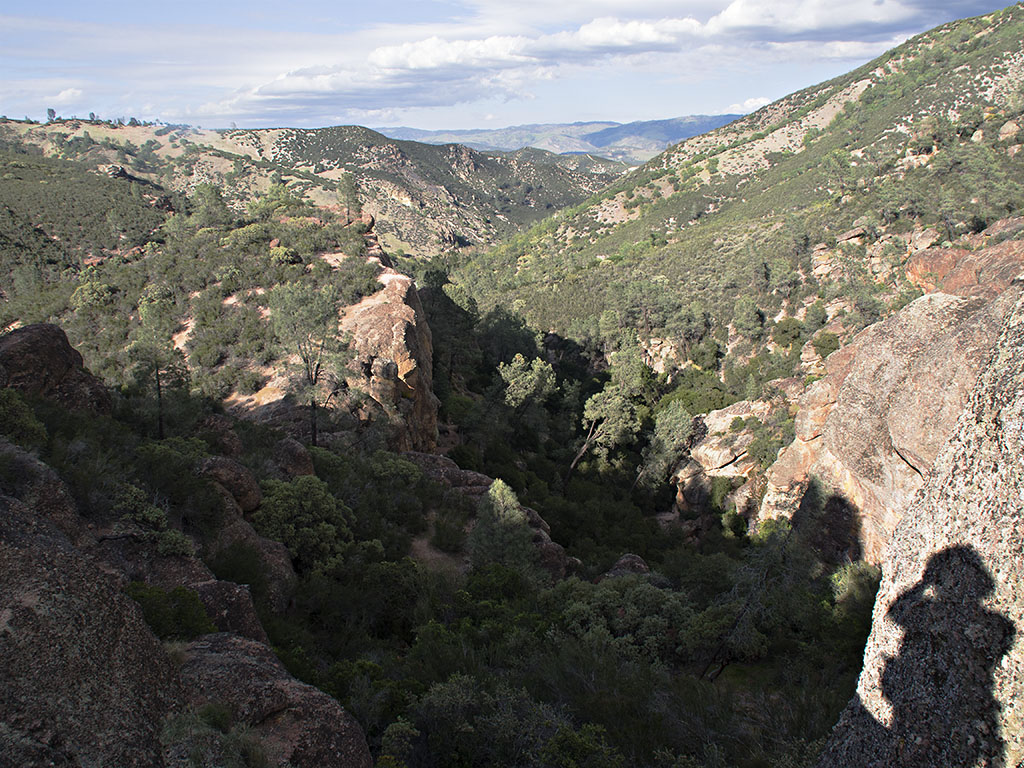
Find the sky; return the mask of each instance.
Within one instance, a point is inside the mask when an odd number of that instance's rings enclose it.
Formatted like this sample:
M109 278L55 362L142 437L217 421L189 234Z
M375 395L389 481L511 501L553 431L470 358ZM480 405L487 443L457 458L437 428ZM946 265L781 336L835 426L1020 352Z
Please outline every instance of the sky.
M847 72L916 34L949 20L982 14L1007 5L1006 0L521 0L386 0L342 1L176 0L168 2L49 0L43 4L0 3L0 115L44 119L48 108L65 117L135 118L211 128L338 125L407 126L426 129L495 128L520 124L606 120L625 122L701 114L748 112L792 92Z

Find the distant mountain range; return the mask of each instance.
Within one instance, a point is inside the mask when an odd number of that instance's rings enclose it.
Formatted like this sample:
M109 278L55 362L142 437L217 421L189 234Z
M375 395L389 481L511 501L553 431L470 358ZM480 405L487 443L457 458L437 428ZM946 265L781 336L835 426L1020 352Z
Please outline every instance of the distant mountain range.
M513 151L526 147L533 147L559 154L587 153L635 164L645 162L673 144L718 128L743 116L736 114L719 115L696 115L660 120L632 122L624 124L609 121L522 125L498 129L436 130L432 131L405 127L387 127L374 129L389 137L433 144L459 143L479 150Z

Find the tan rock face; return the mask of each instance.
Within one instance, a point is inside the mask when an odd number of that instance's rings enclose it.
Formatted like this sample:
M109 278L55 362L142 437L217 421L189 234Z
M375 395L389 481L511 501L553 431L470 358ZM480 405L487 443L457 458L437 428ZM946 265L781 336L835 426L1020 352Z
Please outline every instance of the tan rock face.
M906 265L907 278L914 285L928 292L937 291L964 296L980 296L992 298L1003 292L1024 267L1024 241L1011 240L977 251L969 251L958 249L930 249L918 252L909 259Z
M712 411L702 417L706 430L704 435L690 450L690 458L676 469L671 481L677 486L676 507L683 511L697 511L706 508L710 494L712 478L721 477L748 479L759 467L758 462L749 456L747 450L755 438L753 432L746 428L736 431L731 428L734 420L755 418L761 421L767 419L773 407L771 403L763 401L740 401L722 409Z
M351 334L356 357L350 368L363 380L362 386L385 411L397 416L395 450L434 451L437 443L437 411L439 403L432 390L432 339L419 298L411 278L388 268L378 277L385 287L347 310L342 320L342 329Z
M101 381L84 369L82 356L70 345L64 332L58 326L46 324L34 324L14 330L0 338L0 386L10 387L29 394L53 400L72 410L84 410L108 414L111 409L110 397Z
M822 768L853 766L1018 766L1024 757L1024 558L1024 302L1019 301L1009 316L1001 336L946 443L934 461L931 474L898 525L884 556L883 575L856 696L844 713L818 766Z
M856 506L861 512L861 545L864 558L878 564L888 539L946 439L995 340L1010 299L965 298L932 293L913 302L896 315L861 332L852 342L827 359L828 375L811 386L799 402L795 439L769 470L767 489L759 514L760 519L792 514L794 500L809 476L818 476L828 488Z
M353 717L328 695L291 677L267 646L249 639L223 633L201 637L187 647L185 661L181 668L181 678L190 704L197 708L209 703L228 704L236 722L248 725L259 740L271 765L286 765L298 768L370 768L372 761L362 730Z

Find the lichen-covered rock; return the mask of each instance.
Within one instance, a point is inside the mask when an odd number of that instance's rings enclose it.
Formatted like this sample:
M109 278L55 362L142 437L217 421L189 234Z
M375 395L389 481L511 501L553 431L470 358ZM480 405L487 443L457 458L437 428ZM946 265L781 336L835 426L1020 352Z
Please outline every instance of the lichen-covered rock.
M614 578L631 575L645 575L650 573L650 568L644 559L638 555L631 553L626 553L620 557L612 567L604 574L602 578Z
M229 492L244 513L252 512L259 506L262 496L259 484L252 472L247 468L233 459L225 457L211 457L201 461L196 471L199 475L211 479Z
M1012 298L1009 293L992 301L938 294L921 297L893 316L862 331L850 344L828 357L828 376L810 386L800 401L796 424L796 440L782 452L769 471L766 491L759 513L759 519L792 514L802 486L812 474L822 480L830 491L838 493L861 510L861 541L864 558L879 563L885 544L949 434L986 357L991 350Z
M257 737L271 765L298 768L370 768L372 761L361 726L334 699L313 687L291 677L266 645L234 635L221 633L202 637L187 646L180 674L190 704L197 708L209 704L223 704L229 707L237 724L247 725Z
M351 366L353 373L363 379L363 387L386 411L398 418L394 449L431 452L436 449L438 401L432 390L432 336L412 279L387 267L378 278L385 287L347 310L341 324L343 330L351 335L356 357Z
M275 445L271 457L268 461L268 468L271 474L287 480L291 480L297 477L314 474L314 468L312 458L308 450L297 440L289 436L278 441Z
M19 500L0 495L0 724L0 765L81 765L162 766L159 736L162 721L181 699L176 674L164 650L143 622L138 606L121 592L119 579L100 569L99 564L75 550L68 538L43 516Z
M9 387L34 395L53 400L72 410L82 410L108 414L111 410L110 396L102 382L84 369L82 355L70 345L63 330L57 326L48 324L33 324L15 330L0 337L0 387Z
M212 579L189 585L198 595L210 618L220 631L233 633L269 645L270 641L257 616L250 591L248 586L226 581Z
M1024 762L1024 596L1024 508L1024 303L1021 299L1010 314L998 342L947 442L933 463L931 474L900 522L887 549L856 698L845 711L819 764L819 768L894 766L932 767L1017 766Z
M0 458L7 469L0 478L0 492L21 500L38 516L49 521L73 542L78 538L84 529L70 492L54 470L34 456L0 438Z

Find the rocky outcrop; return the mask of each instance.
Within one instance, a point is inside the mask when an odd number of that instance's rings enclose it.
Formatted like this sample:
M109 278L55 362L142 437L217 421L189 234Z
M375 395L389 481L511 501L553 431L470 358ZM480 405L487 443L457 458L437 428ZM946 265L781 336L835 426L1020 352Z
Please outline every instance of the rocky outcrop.
M934 293L916 300L895 315L861 332L851 343L828 357L828 375L810 386L799 402L795 441L783 451L768 472L766 493L759 511L760 520L780 515L791 516L808 478L814 475L860 510L861 546L864 557L874 563L880 562L886 542L949 435L984 362L992 348L1008 307L1012 305L1012 291L993 301Z
M603 574L602 579L615 578L633 575L646 575L650 573L650 568L644 559L638 555L630 553L626 553L618 559L614 565L606 572Z
M737 421L765 421L775 406L767 401L740 401L722 409L712 411L702 417L701 437L695 434L697 441L690 450L688 460L676 470L671 480L677 489L676 508L683 513L700 512L706 509L710 498L713 478L726 477L734 480L736 486L745 488L745 492L732 494L727 501L741 510L750 495L746 483L760 466L759 462L748 454L748 449L755 439L753 431L749 426L733 427Z
M270 646L270 641L258 618L248 586L220 580L211 579L203 582L191 584L191 588L195 590L207 613L218 629L223 632L230 632Z
M270 608L276 613L282 613L288 609L298 581L287 547L282 543L261 537L244 517L233 497L222 490L225 520L210 548L209 555L215 559L227 555L239 556L259 562L266 589L266 595Z
M900 522L885 553L882 580L855 699L846 709L819 764L819 768L854 766L1018 766L1024 761L1024 564L1024 322L1023 299L1011 312L998 342L951 433L951 437L934 460L929 477Z
M144 623L137 605L121 592L121 581L74 548L70 539L43 512L10 495L6 487L0 497L0 724L0 765L96 765L161 766L159 734L164 717L179 703L181 694L174 669L161 646Z
M212 457L201 461L196 473L213 481L230 494L240 508L242 512L247 513L254 511L260 504L262 497L260 486L252 472L235 460L225 457Z
M950 248L946 249L934 248L916 253L908 261L905 268L908 280L914 285L928 292L940 291L961 296L978 296L992 298L1004 292L1024 267L1024 241L1010 240L976 251Z
M407 452L402 455L417 465L427 478L452 489L478 502L486 495L494 480L480 473L461 469L450 457L416 452ZM549 524L532 508L522 507L531 531L531 539L538 552L541 566L555 578L559 580L580 566L580 561L567 555L563 547L552 539Z
M449 487L477 500L486 494L493 482L493 478L477 472L460 468L456 462L447 456L417 452L407 452L402 455L417 465L426 477L445 486Z
M433 352L431 333L412 279L387 267L378 278L384 285L382 289L347 310L342 320L342 329L351 335L356 357L350 367L360 381L360 386L390 415L396 418L395 450L434 451L437 443L437 412L439 403L433 392L432 356Z
M84 369L82 356L70 344L63 330L53 324L35 324L22 327L0 337L0 387L10 387L32 395L53 400L70 409L106 413L111 411L110 397L102 382Z
M185 650L185 660L180 671L189 704L197 708L210 704L227 705L236 724L247 726L258 738L270 765L300 768L370 768L372 761L362 730L356 721L332 698L320 691L291 677L266 645L234 635L223 633L205 636L191 643Z
M314 465L309 451L298 441L290 437L286 437L276 442L271 456L266 463L265 469L269 475L286 480L291 480L297 477L314 474Z

